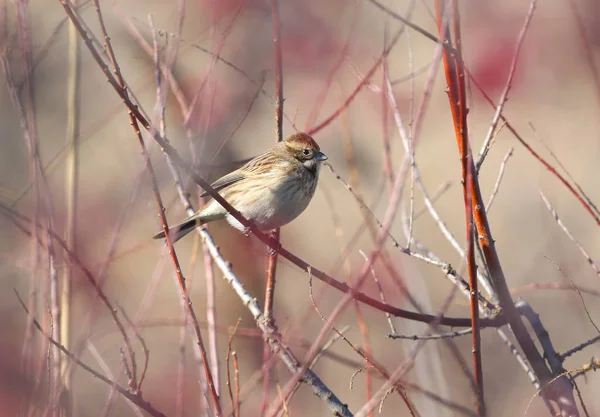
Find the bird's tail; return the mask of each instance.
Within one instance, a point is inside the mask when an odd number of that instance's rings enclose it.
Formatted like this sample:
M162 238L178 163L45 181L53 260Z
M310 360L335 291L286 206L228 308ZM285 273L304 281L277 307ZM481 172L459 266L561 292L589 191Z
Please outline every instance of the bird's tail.
M177 241L185 236L196 228L202 224L207 222L198 218L199 217L192 216L181 223L169 229L169 234L171 237L173 243L177 242ZM165 233L162 231L153 236L154 239L158 239L165 238Z

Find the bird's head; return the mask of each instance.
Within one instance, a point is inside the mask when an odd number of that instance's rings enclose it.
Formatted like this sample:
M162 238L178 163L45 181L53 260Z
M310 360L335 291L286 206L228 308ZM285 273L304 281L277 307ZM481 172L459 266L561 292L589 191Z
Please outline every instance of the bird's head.
M325 154L321 152L319 146L312 137L305 133L300 132L292 135L285 140L283 144L287 152L302 164L305 168L314 173L317 169L320 163L328 158Z

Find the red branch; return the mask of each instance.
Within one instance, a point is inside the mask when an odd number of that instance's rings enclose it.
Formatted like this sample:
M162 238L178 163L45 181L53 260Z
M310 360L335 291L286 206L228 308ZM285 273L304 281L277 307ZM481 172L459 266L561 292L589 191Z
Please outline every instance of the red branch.
M279 8L278 0L271 0L271 9L273 25L273 41L275 61L275 77L276 107L275 111L276 133L276 142L281 142L283 139L283 105L284 101L283 94L283 66L281 42L281 30ZM276 270L278 258L278 251L270 251L267 266L267 274L265 294L264 317L270 327L275 327L273 312L273 308L276 280ZM271 354L268 340L264 340L263 367L264 372L263 387L263 400L261 408L261 415L263 414L268 404L268 399L270 380L270 366L268 366ZM279 246L280 234L280 229L276 229L272 234L272 238Z
M457 2L453 2L452 13L452 25L456 54L451 54L446 47L443 52L443 59L451 111L453 118L456 138L460 156L466 223L467 251L467 265L470 288L470 301L472 328L472 349L475 379L477 387L477 398L476 405L478 416L486 415L485 409L481 352L481 345L479 317L478 288L473 231L473 209L474 169L472 154L470 150L467 125L467 96L466 92L464 64L462 60L462 47L460 27L460 17ZM448 45L453 45L448 25L444 24L443 13L441 2L437 0L436 5L437 24L441 39Z

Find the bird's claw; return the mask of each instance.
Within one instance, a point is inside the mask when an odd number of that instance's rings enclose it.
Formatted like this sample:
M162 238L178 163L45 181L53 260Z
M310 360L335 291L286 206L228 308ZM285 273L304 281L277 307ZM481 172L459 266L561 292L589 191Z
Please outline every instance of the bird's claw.
M252 233L252 231L250 227L244 227L244 229L242 231L245 237L250 237Z

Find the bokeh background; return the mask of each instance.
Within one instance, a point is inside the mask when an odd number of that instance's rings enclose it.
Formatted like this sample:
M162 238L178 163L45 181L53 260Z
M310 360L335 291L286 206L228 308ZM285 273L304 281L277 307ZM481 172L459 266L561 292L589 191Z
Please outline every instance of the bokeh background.
M160 228L156 206L140 149L122 104L87 51L81 45L79 98L79 154L75 252L95 275L106 267L104 288L110 299L128 313L149 346L150 360L143 397L168 415L176 415L181 319L180 295L165 247L150 237ZM264 151L275 142L273 26L269 2L258 0L185 1L184 18L172 74L193 111L183 116L174 94L167 97L167 133L174 146L213 179L237 167L236 163ZM491 194L504 154L514 148L489 219L508 283L536 309L560 353L598 334L575 290L522 288L531 284L576 285L591 291L582 294L591 318L600 323L599 276L557 225L539 196L543 190L577 240L598 260L600 241L597 224L566 189L514 139L507 129L501 129L479 176L485 200ZM597 205L600 200L600 90L598 66L600 5L595 0L573 0L569 2L539 2L523 46L515 79L504 114L532 147L555 166L552 153ZM401 25L368 1L280 1L283 55L285 108L284 135L315 126L338 108L380 56L386 41ZM41 159L47 177L55 229L62 234L66 224L66 150L68 25L60 2L33 1L28 4L33 63L34 103ZM378 70L344 113L314 136L338 173L352 183L380 219L390 198L384 175L384 138L389 135L394 173L405 154L383 93L383 72ZM0 339L0 416L15 416L34 403L40 416L47 402L43 388L30 397L36 377L22 370L22 350L28 320L12 289L27 298L34 280L38 280L38 315L47 309L45 253L37 270L32 270L32 242L3 215L0 219L0 315L4 327ZM324 168L316 196L304 214L282 230L282 244L292 252L342 281L356 276L364 260L358 250L368 253L373 247L358 204L340 181ZM155 113L156 85L153 60L139 41L153 42L148 16L153 16L163 54L173 50L180 13L177 2L120 0L101 4L121 70L131 89L150 116ZM495 101L504 87L516 43L529 6L528 1L460 1L466 65ZM416 147L416 161L429 194L450 183L435 205L452 232L464 244L464 213L459 162L442 71L437 74ZM241 407L243 416L260 415L263 381L252 379L263 364L263 341L245 307L215 269L220 381L226 405L224 365L230 330L241 317L240 329L232 342L240 362L241 384L248 390ZM482 331L486 404L494 416L549 415L524 372L493 329ZM0 187L2 203L30 217L33 213L29 151L5 82L0 89ZM286 261L279 260L274 317L297 357L302 358L324 324L311 303L308 275ZM74 338L81 334L88 312L96 319L81 360L106 375L97 357L126 385L120 366L122 340L105 308L92 302L95 292L76 269L73 279L72 324ZM404 121L416 117L436 45L411 29L402 36L387 58L389 78ZM419 354L407 380L473 410L473 395L446 343L431 340ZM251 293L263 304L267 250L254 238L246 238L222 223L209 226L222 251ZM355 412L366 402L365 371L353 376L364 364L346 343L337 341L313 370ZM405 256L388 244L387 252L411 293L432 314L438 312L453 287L439 270ZM388 324L383 313L361 305L374 358L391 372L402 363L415 342L387 340ZM176 244L203 332L206 336L206 295L204 257L197 236ZM108 387L80 368L74 372L74 416L101 416L109 397ZM22 100L24 73L18 41L19 22L13 2L2 2L2 47ZM461 271L462 261L426 212L414 221L414 235L441 258ZM199 369L189 332L185 344L184 416L200 415L204 402L199 386ZM146 135L170 222L177 222L185 216L162 153ZM469 89L469 125L473 149L478 152L494 112L474 87ZM330 416L325 404L303 385L288 405L290 415ZM599 379L594 373L577 380L590 415L600 415ZM422 416L460 415L411 389L407 392ZM335 323L357 347L365 346L353 305ZM329 315L343 295L315 281L313 287L321 313ZM411 309L381 264L374 265L389 303ZM432 1L416 2L412 21L436 34ZM279 363L272 370L270 400L275 399L291 374ZM392 393L380 412L388 417L410 415L400 398ZM566 369L579 368L600 352L598 343L566 360ZM89 1L78 10L96 37L101 37L93 5ZM468 301L458 294L446 314L468 318ZM117 396L108 415L135 415L125 400ZM425 326L395 319L398 330L409 335L426 331ZM466 362L471 365L469 337L453 339ZM409 1L382 2L399 14L407 13ZM390 232L405 243L400 212ZM414 211L424 208L422 195L414 188ZM197 204L198 188L186 177L186 187ZM213 51L246 73L242 74L205 51ZM376 287L370 280L363 291L378 298ZM407 186L401 210L408 210L411 192ZM114 238L116 251L111 260L106 257ZM343 257L341 250L361 231ZM383 382L372 372L374 390ZM138 360L144 355L135 343ZM67 267L63 258L57 270Z

